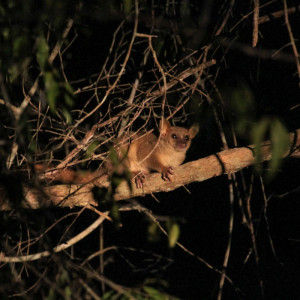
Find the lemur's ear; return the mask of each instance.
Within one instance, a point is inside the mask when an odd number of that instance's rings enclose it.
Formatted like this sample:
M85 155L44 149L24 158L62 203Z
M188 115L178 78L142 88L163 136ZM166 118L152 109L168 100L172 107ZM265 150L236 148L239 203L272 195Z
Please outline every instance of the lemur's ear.
M159 124L159 130L161 135L166 135L167 133L167 132L171 126L170 122L169 121L164 119L165 118L162 118Z
M199 131L199 124L196 123L192 125L189 129L189 135L190 139L192 139L196 136Z

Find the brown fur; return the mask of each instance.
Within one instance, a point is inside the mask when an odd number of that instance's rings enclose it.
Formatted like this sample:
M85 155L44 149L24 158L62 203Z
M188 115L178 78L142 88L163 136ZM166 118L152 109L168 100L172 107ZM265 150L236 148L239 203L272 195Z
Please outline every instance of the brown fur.
M171 181L171 177L174 173L174 169L184 161L186 156L186 152L189 148L192 140L198 132L198 127L195 125L188 129L181 127L171 126L169 121L162 119L159 126L161 135L157 137L151 132L143 134L134 134L132 141L129 141L129 137L125 135L118 140L115 146L120 162L117 168L108 162L105 168L100 169L99 171L82 173L68 169L57 170L53 169L53 171L49 170L49 166L39 165L35 166L36 172L40 174L40 178L52 181L58 181L64 183L82 184L91 182L98 179L105 174L111 174L112 171L119 173L124 172L124 169L128 169L131 173L135 180L137 188L142 188L146 175L153 171L160 172L164 180Z
M196 135L198 131L198 127L195 125L188 129L181 127L172 126L168 121L163 119L160 123L160 136L156 137L153 133L149 133L136 135L132 142L120 147L119 154L123 155L127 153L124 159L124 163L135 178L137 188L142 188L146 175L153 171L161 172L164 180L170 181L171 177L174 173L174 168L181 164L185 160L186 152L189 148L192 140Z

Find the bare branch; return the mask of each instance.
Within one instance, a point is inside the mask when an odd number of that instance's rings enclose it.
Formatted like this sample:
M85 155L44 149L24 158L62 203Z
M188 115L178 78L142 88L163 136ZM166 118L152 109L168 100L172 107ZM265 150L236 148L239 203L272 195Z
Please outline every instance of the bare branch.
M268 22L272 20L273 19L279 18L285 15L285 11L288 13L286 14L292 14L298 12L300 9L300 5L299 5L286 9L288 10L283 10L277 11L264 16L259 17L258 22L260 24Z
M109 214L106 212L95 221L88 227L77 235L69 240L65 243L59 245L53 248L52 251L44 251L39 253L22 256L7 256L2 252L0 252L0 261L3 262L25 262L30 261L37 260L43 257L47 257L51 255L52 253L56 253L66 249L75 244L84 238L97 228L106 218Z

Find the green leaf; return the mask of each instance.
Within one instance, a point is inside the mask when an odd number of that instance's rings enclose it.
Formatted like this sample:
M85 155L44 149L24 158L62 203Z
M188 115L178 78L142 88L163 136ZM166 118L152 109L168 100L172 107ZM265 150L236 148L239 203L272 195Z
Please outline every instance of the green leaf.
M235 116L240 118L244 117L251 118L253 117L255 113L255 109L254 98L252 91L248 86L244 84L240 84L239 86L233 89L232 90L230 94L229 104L232 112Z
M10 66L8 70L9 78L10 82L14 82L17 79L21 72L21 70L18 64L14 64Z
M38 148L38 143L37 145L36 140L31 140L30 144L29 145L29 150L33 153L35 153L36 152Z
M111 291L109 291L105 293L102 297L103 300L107 300L112 299L112 296L117 292Z
M148 234L147 237L150 242L154 242L158 241L160 237L159 233L160 233L158 226L156 223L152 222L148 227L147 232L148 230Z
M65 118L66 122L66 123L70 124L72 121L72 117L68 109L64 108L62 108L62 112Z
M99 142L95 141L93 141L88 147L86 151L86 156L84 157L88 158L92 156L97 148L99 144Z
M241 136L248 137L249 129L255 117L255 108L254 97L251 89L247 85L243 83L239 83L235 88L231 88L229 92L227 91L228 95L225 100L228 101L229 107L228 107L236 130L238 135Z
M74 97L74 93L73 89L71 85L67 83L65 83L64 88L65 88L64 95L65 102L68 107L72 107L74 104L74 100L73 102Z
M255 143L255 148L254 153L256 161L256 167L258 170L259 172L259 169L261 161L261 147L262 143L264 140L269 127L269 121L271 121L267 118L263 118L262 120L255 125L252 129L252 138L254 145Z
M144 286L143 289L147 294L148 295L150 296L150 299L157 300L164 300L168 299L165 294L162 293L156 289L152 287L146 286Z
M26 35L20 35L22 36L15 37L13 40L13 56L17 58L19 58L19 56L23 56L24 54L24 50L27 48L28 44L28 40Z
M44 73L44 78L45 86L47 97L47 101L53 113L55 111L56 107L57 100L59 92L59 85L55 78L54 73L49 71Z
M110 211L110 216L111 216L113 220L118 221L120 220L120 216L119 207L117 204L113 203Z
M172 223L169 227L169 245L170 248L173 248L176 244L178 240L180 233L180 228L178 224L176 223Z
M49 55L49 47L45 38L44 37L40 37L37 42L38 43L37 48L37 52L36 57L39 64L42 70L44 70L48 61Z
M65 270L63 270L58 279L57 284L61 286L62 286L70 282L70 278L68 272Z
M55 300L56 298L56 294L53 288L50 288L48 296L44 299L49 300Z
M271 131L272 153L272 157L269 164L269 170L267 175L267 179L271 180L277 172L280 166L282 159L282 157L289 147L289 139L288 132L280 120L276 119L270 124L271 126L270 131Z
M0 15L1 17L5 16L6 10L2 7L4 6L0 5Z
M165 36L161 35L160 34L156 40L155 40L154 44L154 48L156 53L158 57L160 56L165 44Z
M191 18L191 13L190 2L186 0L182 1L181 0L180 11L180 16L183 18Z
M116 167L120 164L120 160L118 155L115 149L116 148L111 147L110 151L109 152L109 159L114 167Z
M282 157L288 149L289 145L289 139L287 130L279 119L275 118L265 117L257 124L253 127L252 131L252 135L253 141L255 145L255 155L257 166L258 167L262 159L261 154L261 146L265 139L267 138L267 134L270 134L270 138L272 146L272 156L268 165L268 171L266 175L267 180L271 180L278 171L281 163Z
M123 0L123 10L126 17L127 18L129 17L131 12L132 6L132 0Z
M65 299L71 299L72 296L72 292L70 286L66 286L65 289Z

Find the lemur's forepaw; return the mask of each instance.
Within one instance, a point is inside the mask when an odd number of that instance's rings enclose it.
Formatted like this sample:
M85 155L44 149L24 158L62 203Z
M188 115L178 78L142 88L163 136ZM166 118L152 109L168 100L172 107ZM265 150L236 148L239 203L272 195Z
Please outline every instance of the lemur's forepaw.
M171 181L172 179L172 175L174 175L175 174L174 169L171 165L170 167L165 168L162 173L162 178L166 181Z
M138 189L143 188L143 185L145 181L145 174L142 172L138 173L135 177L135 180L136 186Z

